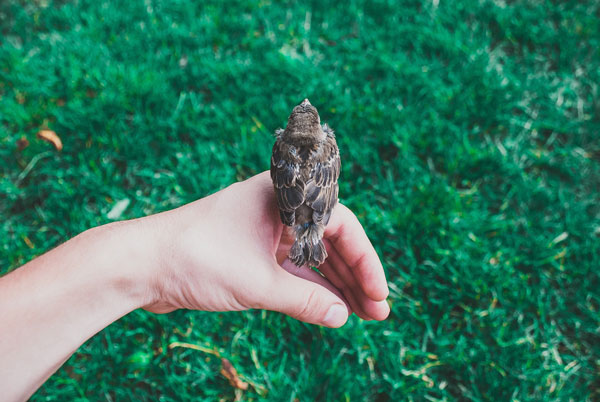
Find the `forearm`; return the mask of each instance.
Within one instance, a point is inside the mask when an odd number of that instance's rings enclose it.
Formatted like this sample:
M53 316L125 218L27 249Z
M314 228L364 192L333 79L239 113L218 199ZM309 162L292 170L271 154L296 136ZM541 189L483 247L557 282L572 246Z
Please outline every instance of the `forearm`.
M134 221L103 226L85 232L0 279L0 387L6 400L25 400L84 342L109 324L133 310L151 302L145 274L153 262L146 250L153 249L144 243L152 237L139 234L138 223Z

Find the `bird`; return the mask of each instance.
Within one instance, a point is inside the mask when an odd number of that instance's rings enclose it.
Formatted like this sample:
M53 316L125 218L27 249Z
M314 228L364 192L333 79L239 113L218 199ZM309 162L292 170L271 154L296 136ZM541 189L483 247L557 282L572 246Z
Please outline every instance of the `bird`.
M323 263L328 256L323 240L324 231L333 210L338 201L339 187L338 183L341 167L341 161L334 131L326 124L321 125L319 113L307 98L294 108L290 115L285 129L280 128L275 131L276 139L272 152L270 167L270 173L277 201L281 223L293 229L294 241L287 258L299 267L306 265L316 267Z

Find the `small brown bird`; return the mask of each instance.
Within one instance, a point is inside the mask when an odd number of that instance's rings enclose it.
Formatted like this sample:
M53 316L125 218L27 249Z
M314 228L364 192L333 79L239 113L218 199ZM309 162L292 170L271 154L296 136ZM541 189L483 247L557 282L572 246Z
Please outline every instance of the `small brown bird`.
M276 131L277 138L273 148L270 172L274 187L282 223L294 228L295 241L289 253L290 260L297 265L319 266L328 256L322 240L325 228L330 218L331 213L338 200L338 181L341 165L339 152L333 131L325 123L322 127L317 109L306 99L301 104L295 107L289 117L287 127Z

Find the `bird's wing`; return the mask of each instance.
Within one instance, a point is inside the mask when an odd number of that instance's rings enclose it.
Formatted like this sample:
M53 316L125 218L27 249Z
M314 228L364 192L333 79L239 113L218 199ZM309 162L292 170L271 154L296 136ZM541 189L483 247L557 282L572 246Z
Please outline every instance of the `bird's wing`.
M306 185L306 204L313 209L313 222L327 225L333 208L337 202L338 196L338 182L341 166L341 161L337 145L333 133L327 137L322 150L323 153L317 159L311 172L311 178Z
M295 222L295 215L294 211L304 202L304 196L305 184L300 177L300 171L299 160L294 151L295 149L291 147L278 138L274 145L272 154L270 172L276 195L282 223L289 226L293 226Z

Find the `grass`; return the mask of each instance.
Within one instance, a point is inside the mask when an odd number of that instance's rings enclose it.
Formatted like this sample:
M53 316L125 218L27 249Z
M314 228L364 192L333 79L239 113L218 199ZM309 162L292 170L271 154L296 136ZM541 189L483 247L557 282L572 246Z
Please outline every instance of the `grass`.
M247 400L312 400L345 401L452 400L579 401L600 399L600 89L600 10L597 2L509 1L267 1L197 2L189 1L10 1L0 4L0 273L6 273L87 228L111 221L107 215L119 200L131 201L120 220L171 209L267 169L274 130L283 126L292 107L307 96L337 133L343 161L340 199L357 213L383 261L390 284L391 317L383 323L364 322L354 316L340 331L309 326L272 312L212 313L179 311L162 317L137 310L90 339L34 396L31 400L233 400L236 392L219 373L220 359L213 354L184 347L168 348L174 342L185 342L211 349L230 360L242 376L256 385L237 397ZM65 145L61 153L35 136L42 126L56 131ZM17 149L21 137L30 141L26 149Z

